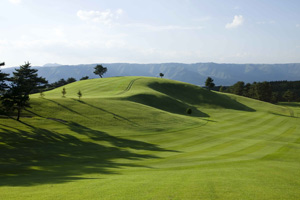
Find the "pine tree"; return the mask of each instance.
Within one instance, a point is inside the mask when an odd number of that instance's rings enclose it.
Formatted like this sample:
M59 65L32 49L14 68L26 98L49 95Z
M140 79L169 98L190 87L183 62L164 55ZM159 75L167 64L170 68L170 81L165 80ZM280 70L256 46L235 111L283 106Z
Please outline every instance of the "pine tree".
M19 122L21 111L26 107L30 107L29 100L29 94L34 90L44 87L47 82L44 78L38 76L37 71L39 70L33 69L32 70L29 62L27 62L18 69L16 69L16 72L13 72L13 77L8 80L12 83L11 84L8 90L4 94L2 99L3 99L2 103L6 110L9 111L13 110L17 110L17 119Z

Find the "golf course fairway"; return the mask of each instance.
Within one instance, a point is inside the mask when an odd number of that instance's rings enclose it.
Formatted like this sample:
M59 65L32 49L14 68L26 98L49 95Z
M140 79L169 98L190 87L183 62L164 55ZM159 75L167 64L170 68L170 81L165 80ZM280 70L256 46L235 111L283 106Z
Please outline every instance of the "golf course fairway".
M139 77L115 77L79 81L45 92L43 98L36 94L30 96L31 108L25 110L22 114L20 122L4 116L0 118L0 199L60 200L85 199L127 199L131 200L220 199L267 200L274 199L299 200L300 194L300 103L287 103L283 105L276 105L230 94L215 92L190 84L161 78ZM62 97L62 87L66 89L66 96ZM190 115L186 113L189 108L193 111ZM77 94L80 89L82 95L80 99Z

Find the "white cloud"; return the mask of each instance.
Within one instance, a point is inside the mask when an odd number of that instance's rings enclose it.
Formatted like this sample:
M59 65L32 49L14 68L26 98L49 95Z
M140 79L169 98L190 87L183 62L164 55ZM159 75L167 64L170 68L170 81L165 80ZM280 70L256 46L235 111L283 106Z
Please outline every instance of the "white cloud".
M23 1L21 0L9 0L11 3L15 4L19 4Z
M241 15L235 15L233 21L230 23L226 24L226 26L224 26L228 29L233 28L235 28L243 24L244 20L243 16Z
M123 9L119 9L115 11L114 12L108 9L109 10L101 11L90 11L80 10L77 12L77 16L82 20L86 21L90 21L102 23L106 25L111 25L114 20L119 18L123 13Z

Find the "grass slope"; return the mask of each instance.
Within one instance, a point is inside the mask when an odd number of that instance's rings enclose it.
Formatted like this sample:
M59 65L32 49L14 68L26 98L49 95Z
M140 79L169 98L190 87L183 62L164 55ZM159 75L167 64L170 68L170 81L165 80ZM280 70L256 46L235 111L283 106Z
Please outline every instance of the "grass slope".
M300 127L299 123L300 105L296 103L278 106L238 96L213 92L185 83L156 78L136 77L116 77L81 81L66 85L66 98L61 97L62 87L45 93L44 99L37 94L31 96L32 108L23 113L22 123L12 119L0 118L0 199L184 199L300 199ZM193 112L191 116L185 114L186 108L192 108ZM83 95L80 101L76 95L79 89Z

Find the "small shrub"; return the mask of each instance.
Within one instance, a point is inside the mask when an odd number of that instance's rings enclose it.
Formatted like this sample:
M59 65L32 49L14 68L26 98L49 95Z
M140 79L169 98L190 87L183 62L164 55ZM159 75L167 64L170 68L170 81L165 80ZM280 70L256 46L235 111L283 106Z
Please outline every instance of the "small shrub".
M187 114L191 115L192 113L192 109L190 108L189 107L186 111Z
M66 93L67 93L65 88L63 88L62 93L62 97L65 97Z
M82 94L80 90L79 90L77 94L79 98L79 101L82 96Z
M89 79L89 76L85 76L80 79L81 80L85 80Z

